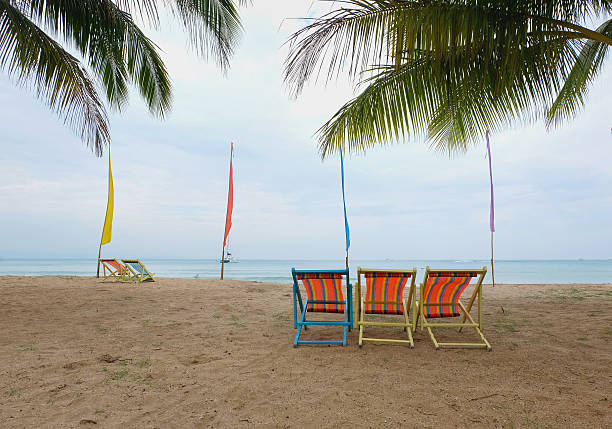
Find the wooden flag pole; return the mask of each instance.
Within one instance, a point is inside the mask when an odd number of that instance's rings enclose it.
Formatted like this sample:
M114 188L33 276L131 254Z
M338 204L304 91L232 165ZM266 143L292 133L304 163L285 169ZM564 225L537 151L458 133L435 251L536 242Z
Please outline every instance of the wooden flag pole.
M222 251L222 256L221 261L222 265L221 270L220 280L223 280L224 278L224 269L225 251L225 246L223 246Z
M102 244L99 245L99 250L97 266L97 276L95 277L99 278L100 270L100 264L101 252L101 248Z
M491 231L491 266L492 282L492 286L495 287L495 283L494 266L494 255L493 236L493 231Z
M347 250L346 257L346 267L348 270L349 266L349 257L348 252Z
M100 267L101 249L104 232L104 227L103 229L101 239L99 247L99 250L97 264L97 273L96 277L99 278L100 271ZM107 204L107 212L108 210L108 202Z

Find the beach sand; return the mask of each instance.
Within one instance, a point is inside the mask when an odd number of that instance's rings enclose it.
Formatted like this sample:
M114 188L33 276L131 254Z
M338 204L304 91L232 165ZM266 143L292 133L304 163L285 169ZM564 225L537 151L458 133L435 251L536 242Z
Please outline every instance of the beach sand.
M93 278L65 277L0 277L0 427L136 427L141 428L240 427L512 427L517 428L612 427L612 285L510 285L484 286L484 331L494 351L448 349L435 351L426 332L416 332L414 350L402 345L357 345L357 331L350 333L348 347L292 347L295 332L292 325L291 286L250 282L182 279L163 279L146 284L103 283ZM306 334L304 339L340 337L339 327L313 327ZM381 331L403 338L398 327ZM456 332L440 337L457 338Z

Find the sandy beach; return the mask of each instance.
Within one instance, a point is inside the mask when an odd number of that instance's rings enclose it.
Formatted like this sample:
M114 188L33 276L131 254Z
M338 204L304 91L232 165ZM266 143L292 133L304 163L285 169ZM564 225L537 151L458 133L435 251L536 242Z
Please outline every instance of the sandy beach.
M292 325L291 285L246 282L165 278L148 284L102 283L92 277L0 277L0 427L133 427L144 428L223 427L506 427L511 428L612 427L612 285L486 285L484 293L484 331L494 350L435 350L426 332L416 331L414 350L401 345L357 345L357 332L350 333L348 347L291 347L295 332ZM309 330L305 337L321 338L338 336L339 328L323 327ZM401 336L402 332L385 329L384 333ZM453 339L458 333L440 336Z

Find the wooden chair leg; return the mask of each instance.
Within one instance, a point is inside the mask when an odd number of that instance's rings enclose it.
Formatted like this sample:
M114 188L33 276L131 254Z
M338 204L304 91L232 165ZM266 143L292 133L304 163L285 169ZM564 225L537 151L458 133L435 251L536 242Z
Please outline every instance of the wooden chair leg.
M478 327L473 328L475 329L478 334L485 345L487 350L491 352L492 348L490 344L486 339L481 331Z
M359 344L358 342L359 347L362 347L363 343L363 336L364 326L362 322L364 322L365 310L364 300L365 299L361 298L360 303L361 303L360 307L359 328Z
M427 329L434 345L434 346L437 351L440 347L440 346L435 337L433 333L431 328L428 326L426 326Z
M484 336L480 328L478 327L474 327L474 328L480 337L489 352L490 351L493 350L491 346ZM464 307L462 303L459 300L459 307L465 312L465 316L472 324L476 324L472 317L471 316L468 309Z
M412 335L412 331L409 319L409 315L408 314L406 301L403 301L403 309L405 324L406 322L405 330L407 333L410 343L410 347L414 349L414 343Z

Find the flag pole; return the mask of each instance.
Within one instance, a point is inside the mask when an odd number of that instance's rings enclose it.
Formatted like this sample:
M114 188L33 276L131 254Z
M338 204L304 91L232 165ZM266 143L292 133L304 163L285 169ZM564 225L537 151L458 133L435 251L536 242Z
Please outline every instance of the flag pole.
M100 270L100 266L101 248L102 244L100 242L99 249L98 259L97 266L97 273L96 277L99 278Z
M491 231L491 264L492 282L492 286L495 287L494 264L494 257L493 248L494 250L493 241L493 231Z
M222 254L221 261L222 265L221 270L220 280L223 280L224 278L224 270L225 250L225 246L223 246L222 249Z

